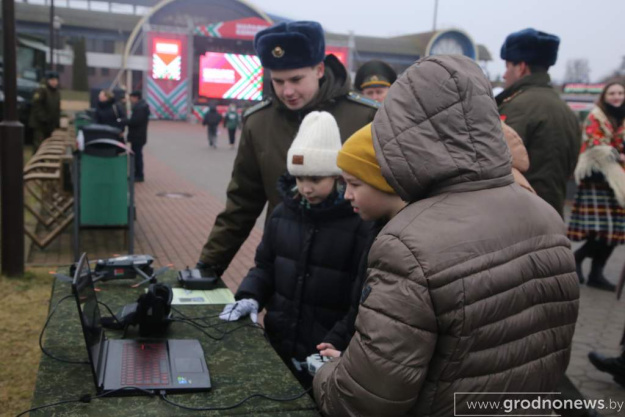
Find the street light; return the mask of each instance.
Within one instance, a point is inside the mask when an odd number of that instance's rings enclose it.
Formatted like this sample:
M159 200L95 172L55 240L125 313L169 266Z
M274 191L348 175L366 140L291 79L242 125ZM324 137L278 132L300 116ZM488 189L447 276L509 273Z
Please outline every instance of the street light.
M54 0L50 0L50 5L49 28L49 43L50 67L49 69L53 71L54 69L54 58L53 54L54 42Z
M58 16L54 16L53 21L53 27L56 32L55 33L54 40L53 44L55 48L59 49L59 42L60 30L64 22L63 19ZM59 58L57 54L56 64L57 68L59 64Z

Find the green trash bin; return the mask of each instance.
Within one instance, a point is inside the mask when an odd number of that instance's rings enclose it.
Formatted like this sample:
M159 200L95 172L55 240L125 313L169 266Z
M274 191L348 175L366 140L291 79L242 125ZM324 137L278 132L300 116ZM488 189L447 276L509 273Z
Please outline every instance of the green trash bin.
M93 123L92 119L87 112L83 111L79 112L77 112L74 119L74 124L76 132L80 131L85 126L89 125Z
M80 156L80 220L81 226L95 226L124 227L128 225L128 211L129 201L127 170L128 162L128 154L123 154L113 157L96 156L83 153Z
M128 230L127 237L128 253L133 254L134 230L134 156L119 139L119 130L108 126L96 125L90 125L85 130L84 150L75 152L74 157L73 175L74 181L74 206L75 210L74 225L74 254L75 258L85 251L80 245L80 229L97 227L110 228L123 228Z

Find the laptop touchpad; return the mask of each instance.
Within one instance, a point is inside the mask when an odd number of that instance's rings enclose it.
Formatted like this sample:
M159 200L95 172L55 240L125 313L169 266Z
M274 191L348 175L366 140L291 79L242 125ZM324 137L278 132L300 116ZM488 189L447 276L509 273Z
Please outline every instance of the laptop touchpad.
M198 358L174 358L176 370L179 372L200 373L204 372L201 360Z

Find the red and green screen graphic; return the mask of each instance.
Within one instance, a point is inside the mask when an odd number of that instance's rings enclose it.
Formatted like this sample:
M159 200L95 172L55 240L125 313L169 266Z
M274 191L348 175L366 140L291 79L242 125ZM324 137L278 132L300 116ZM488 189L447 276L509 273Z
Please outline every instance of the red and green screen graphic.
M200 57L199 74L199 95L209 98L255 100L262 100L263 76L263 70L259 58L253 55L232 54L212 52L207 52Z
M162 79L179 81L181 78L181 66L182 61L181 44L180 40L153 38L152 74L152 78L157 79Z

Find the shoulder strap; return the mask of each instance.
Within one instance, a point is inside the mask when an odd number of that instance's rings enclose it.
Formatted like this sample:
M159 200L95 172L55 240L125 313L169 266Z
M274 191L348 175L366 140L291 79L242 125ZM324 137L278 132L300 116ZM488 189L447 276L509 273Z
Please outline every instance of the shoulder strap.
M354 92L349 92L346 97L348 100L357 103L361 104L374 109L379 109L381 105L380 103L376 101L363 96L361 94Z
M247 109L243 114L243 118L247 118L248 117L252 114L260 110L269 106L272 102L272 98L269 98Z

